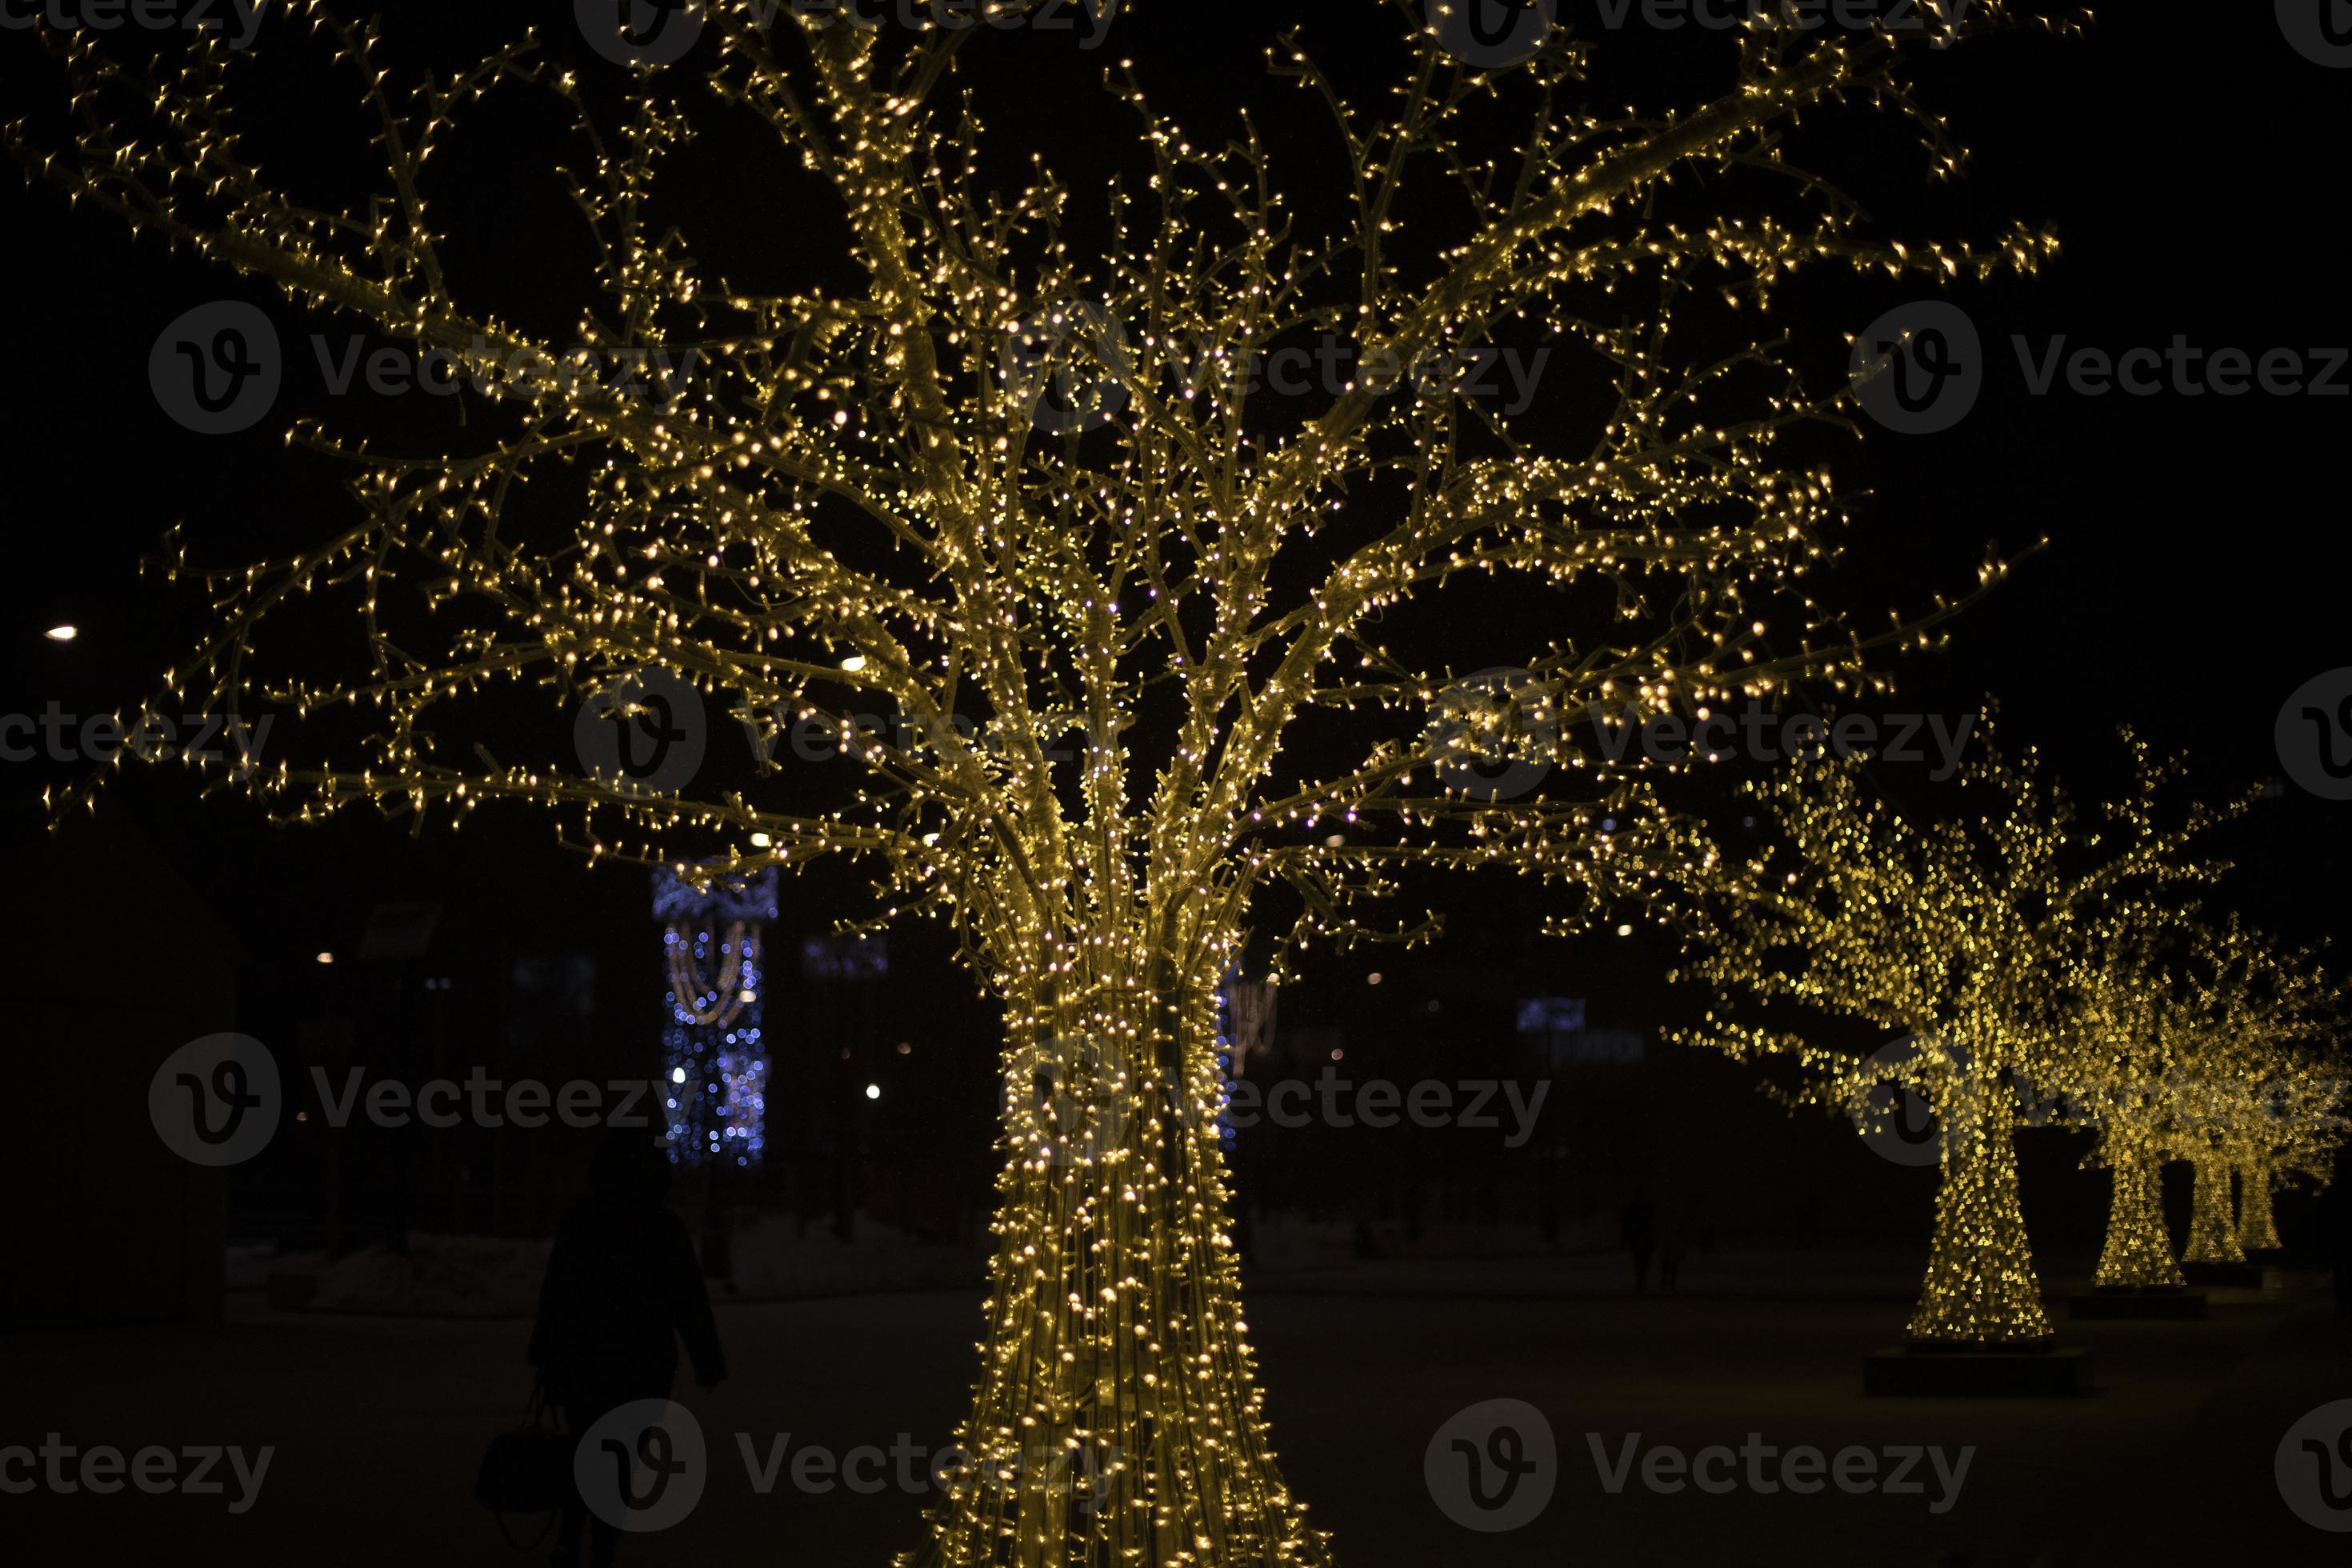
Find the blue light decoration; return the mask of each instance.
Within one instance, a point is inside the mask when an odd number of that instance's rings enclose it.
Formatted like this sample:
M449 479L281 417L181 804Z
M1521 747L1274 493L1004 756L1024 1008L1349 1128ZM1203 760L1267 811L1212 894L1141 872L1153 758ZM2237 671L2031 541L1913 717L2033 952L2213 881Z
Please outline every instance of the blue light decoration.
M715 876L701 886L667 869L655 873L653 913L664 922L667 1019L663 1037L668 1149L673 1162L690 1168L719 1161L747 1169L758 1166L763 1155L765 1100L769 1066L762 1033L764 972L761 923L777 917L777 874L772 868L752 877Z

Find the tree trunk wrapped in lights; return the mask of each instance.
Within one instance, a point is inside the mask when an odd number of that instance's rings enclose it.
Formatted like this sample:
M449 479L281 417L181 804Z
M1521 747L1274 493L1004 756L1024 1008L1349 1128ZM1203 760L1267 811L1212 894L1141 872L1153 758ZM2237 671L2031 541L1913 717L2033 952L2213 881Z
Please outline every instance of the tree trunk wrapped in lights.
M2186 1155L2193 1169L2192 1199L2188 1244L2184 1249L2183 1261L2193 1264L2231 1264L2245 1262L2245 1253L2238 1239L2231 1163L2225 1151L2215 1142L2209 1142L2190 1147Z
M1972 1073L1958 1089L1932 1100L1939 1131L1939 1184L1930 1258L1920 1300L1906 1329L1914 1342L2011 1343L2047 1340L2052 1332L2035 1275L2020 1196L2015 1143L2016 1116L2010 1085Z
M2242 1009L2230 1026L2271 1045L2266 1074L2251 1085L2227 1145L2238 1185L2238 1246L2246 1254L2278 1252L2284 1247L2275 1218L2275 1195L2289 1185L2326 1186L2332 1179L2346 1131L2344 1063L2335 1046L2343 1026L2344 994L2311 966L2310 953L2274 957L2265 952L2256 961L2266 969L2271 993L2263 1009Z
M946 1563L1317 1563L1326 1556L1274 1464L1239 1310L1213 1125L1213 994L1255 924L1297 942L1426 939L1434 918L1370 919L1416 868L1513 870L1551 882L1570 921L1703 858L1691 831L1654 809L1647 761L1606 759L1570 740L1570 721L1766 701L1802 680L1851 689L1873 648L1929 644L1951 601L1866 639L1814 598L1847 514L1832 476L1783 442L1851 424L1854 395L1809 392L1766 313L1792 273L1826 267L1937 283L2036 268L2054 242L2021 228L1975 247L1895 240L1787 145L1801 112L1832 155L1898 115L1940 178L1961 154L1909 78L1921 51L2021 20L2021 5L1984 0L1920 33L1847 34L1761 13L1738 37L1734 80L1697 107L1586 113L1581 87L1597 45L1563 27L1537 58L1495 78L1448 57L1417 2L1355 6L1400 21L1377 113L1353 108L1295 36L1266 58L1330 123L1328 166L1301 179L1242 114L1193 136L1145 102L1148 54L1110 72L1110 104L1139 133L1060 152L1124 162L1103 212L1081 220L1070 188L981 124L992 92L1037 89L979 65L1030 43L992 26L855 27L812 8L728 0L668 16L705 64L562 62L531 38L404 89L364 27L306 0L246 54L200 32L183 63L115 59L91 29L60 42L76 111L58 154L17 123L10 147L79 203L456 367L466 419L394 451L360 433L297 426L297 453L351 463L358 520L307 549L226 572L167 562L206 591L217 627L168 679L156 711L284 710L278 766L243 777L289 820L365 807L415 822L514 801L548 808L591 857L735 877L848 856L875 874L874 926L913 915L947 921L1008 1017L1003 1205L966 1474L934 1515L927 1559ZM464 294L444 265L434 207L457 123L480 99L540 92L574 143L581 268L565 276L550 244L529 320L579 300L572 342ZM313 47L369 120L381 190L352 212L310 207L261 174L263 132L226 129L250 60ZM641 725L661 671L660 734L715 700L758 744L667 784L529 746L551 703ZM738 246L722 278L689 237L716 190L799 212L824 256ZM1567 348L1532 415L1477 405L1468 374L1514 323ZM1318 333L1350 351L1339 385L1283 402L1260 385L1259 361ZM1552 596L1538 646L1496 647L1481 585L1501 576ZM660 390L543 367L688 352L694 374ZM782 781L776 742L815 732L841 749L839 775ZM1740 308L1700 332L1677 330L1696 296ZM316 636L320 606L352 611L340 655ZM1027 0L984 0L985 21L1033 9ZM1045 1477L1099 1473L1099 1496Z
M2095 1288L2110 1290L2180 1290L2187 1287L2162 1211L2163 1174L2193 1092L2182 1071L2210 1036L2210 993L2196 983L2190 960L2210 935L2195 909L2177 900L2126 906L2112 918L2077 928L2070 974L2061 990L2070 1025L2063 1089L2072 1120L2099 1139L2086 1163L2106 1168L2112 1184L2108 1224L2095 1277Z
M2234 916L2210 922L2199 908L2175 900L2131 907L2119 918L2084 931L2066 985L2074 1047L2065 1056L2063 1086L2080 1122L2102 1134L2096 1160L2114 1173L2115 1201L2096 1281L2102 1288L2165 1289L2182 1285L2160 1215L2161 1170L2169 1159L2193 1164L2192 1215L2185 1262L2241 1262L2251 1235L2275 1246L2269 1195L2282 1156L2314 1164L2327 1150L2336 1084L2322 1072L2342 1016L2343 998L2310 951L2282 951ZM2232 1173L2246 1182L2233 1213Z
M1276 1563L1306 1554L1309 1537L1275 1468L1240 1308L1235 1256L1227 1239L1222 1151L1217 1131L1214 994L1130 953L1151 983L1137 987L1119 973L1053 984L1013 1011L1007 1081L1030 1089L1011 1098L988 1311L990 1332L974 1412L959 1445L984 1471L997 1466L1008 1485L956 1488L940 1527L944 1539L995 1547L1005 1563L1100 1561Z
M2178 770L2156 765L2136 742L2139 787L2095 826L2077 823L2074 803L2027 759L2012 764L1990 750L1962 770L1950 815L1918 821L1889 805L1856 759L1796 771L1751 788L1768 814L1765 847L1716 879L1697 879L1690 972L1718 992L1707 1026L1685 1037L1744 1059L1791 1060L1802 1074L1786 1097L1853 1113L1869 1136L1897 1096L1916 1096L1937 1117L1940 1178L1928 1273L1907 1331L1916 1345L1944 1348L2039 1345L2050 1339L2018 1190L2015 1140L2021 1103L2070 1082L2069 1053L2084 1035L2073 1001L2085 934L2214 871L2184 853L2215 814L2192 805L2175 827L2159 826L2159 795ZM1735 1019L1734 995L1874 1026L1886 1036L1874 1051L1832 1044L1836 1026L1803 1031Z
M2242 1252L2249 1254L2279 1250L2281 1245L2275 1220L2274 1186L2274 1163L2268 1151L2256 1145L2242 1147L2232 1165L2239 1185L2239 1215L2238 1241Z
M2205 1120L2214 1130L2192 1152L2197 1184L2189 1262L2242 1262L2251 1253L2278 1251L2282 1246L2275 1217L2275 1194L2291 1181L2326 1185L2344 1134L2342 1079L2324 1045L2341 1026L2336 1010L2343 1000L2317 973L2302 967L2306 955L2273 956L2265 952L2261 960L2275 994L2263 1009L2263 1025L2249 1021L2255 1009L2241 1009L2232 1022L2237 1030L2219 1053L2250 1076L2235 1083L2203 1085ZM2235 1213L2232 1220L2230 1201L2234 1179Z
M2138 1140L2115 1140L2104 1146L2100 1158L2109 1170L2112 1186L2108 1223L2095 1275L2095 1286L2106 1289L2169 1290L2184 1289L2186 1281L2177 1263L2162 1208L2162 1159Z
M2273 1195L2281 1174L2294 1173L2326 1181L2342 1135L2340 1037L2347 1018L2347 994L2323 968L2315 949L2284 949L2234 917L2200 941L2195 964L2197 1005L2189 1083L2179 1101L2176 1151L2194 1170L2190 1229L2183 1261L2198 1264L2245 1263L2248 1251L2277 1247Z

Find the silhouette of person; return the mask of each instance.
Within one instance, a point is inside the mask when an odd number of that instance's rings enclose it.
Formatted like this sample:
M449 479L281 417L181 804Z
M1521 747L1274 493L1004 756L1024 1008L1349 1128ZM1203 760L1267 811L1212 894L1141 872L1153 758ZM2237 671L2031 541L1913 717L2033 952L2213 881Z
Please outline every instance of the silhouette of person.
M1662 1208L1657 1227L1658 1263L1661 1287L1669 1292L1677 1289L1680 1267L1692 1241L1691 1205L1685 1201L1671 1202Z
M1656 1206L1645 1185L1638 1186L1621 1215L1621 1242L1632 1253L1637 1292L1646 1291L1653 1255L1656 1243Z
M709 1390L724 1379L725 1365L702 1273L685 1225L663 1204L670 1180L670 1161L644 1131L607 1128L600 1134L591 1160L589 1194L566 1212L551 1249L527 1359L540 1373L548 1402L562 1412L567 1431L581 1434L611 1410L636 1400L667 1398L676 1373L678 1338L685 1340L698 1385ZM559 1564L577 1562L583 1526L590 1525L591 1563L611 1564L618 1531L600 1519L592 1521L575 1489L566 1500L554 1558Z

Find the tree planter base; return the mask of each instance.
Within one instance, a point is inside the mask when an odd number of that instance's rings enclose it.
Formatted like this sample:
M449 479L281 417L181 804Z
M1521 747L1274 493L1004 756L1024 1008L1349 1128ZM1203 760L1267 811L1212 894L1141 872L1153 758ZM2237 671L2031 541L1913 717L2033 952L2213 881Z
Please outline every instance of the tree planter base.
M2071 1347L2037 1349L1939 1349L1897 1348L1873 1353L1864 1359L1864 1391L1869 1396L2059 1397L2086 1394L2091 1389L2092 1355L2087 1350Z
M2204 1263L2184 1262L2180 1267L2184 1278L2192 1287L2260 1289L2265 1284L2263 1264L2248 1261L2241 1263Z
M2208 1297L2201 1291L2180 1289L2097 1289L2068 1299L2069 1317L2079 1321L2173 1321L2201 1320L2208 1317Z

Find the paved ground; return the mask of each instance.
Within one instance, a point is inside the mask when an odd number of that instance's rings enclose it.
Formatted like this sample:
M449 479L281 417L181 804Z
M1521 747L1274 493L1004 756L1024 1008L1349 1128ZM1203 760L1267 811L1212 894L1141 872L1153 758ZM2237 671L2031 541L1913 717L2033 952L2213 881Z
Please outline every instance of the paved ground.
M2098 1356L2099 1393L2071 1402L1864 1400L1859 1356L1899 1330L1910 1262L1818 1257L1695 1259L1683 1297L1633 1300L1611 1263L1403 1264L1268 1280L1250 1310L1286 1469L1351 1568L1543 1564L1847 1564L1902 1568L2344 1563L2347 1538L2315 1531L2287 1512L2272 1470L2281 1438L2305 1411L2352 1394L2352 1330L2315 1293L2219 1307L2207 1323L2064 1325ZM469 1496L480 1449L522 1401L525 1325L275 1315L243 1299L226 1327L18 1334L0 1342L0 1445L58 1431L72 1445L277 1447L254 1508L232 1517L235 1479L219 1497L0 1495L0 1534L15 1561L483 1564L515 1561ZM624 1563L877 1564L913 1538L920 1499L891 1486L877 1495L752 1489L735 1438L849 1448L943 1445L961 1402L978 1323L974 1296L938 1293L721 1307L733 1380L712 1394L688 1394L716 1461L701 1505L672 1531L626 1542ZM1917 1495L1703 1493L1603 1489L1588 1433L1615 1459L1626 1444L1739 1447L1752 1432L1771 1447L1976 1449L1952 1507L1930 1511L1945 1488L1923 1460ZM1558 1491L1538 1519L1510 1534L1472 1534L1441 1513L1423 1479L1423 1453L1439 1426L1467 1405L1499 1397L1531 1402L1559 1437Z

